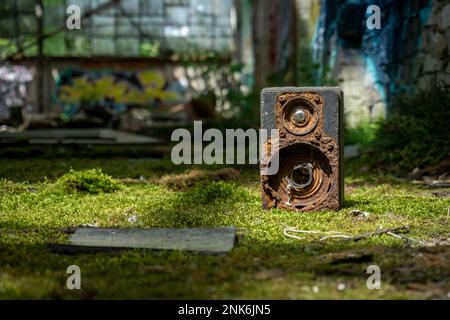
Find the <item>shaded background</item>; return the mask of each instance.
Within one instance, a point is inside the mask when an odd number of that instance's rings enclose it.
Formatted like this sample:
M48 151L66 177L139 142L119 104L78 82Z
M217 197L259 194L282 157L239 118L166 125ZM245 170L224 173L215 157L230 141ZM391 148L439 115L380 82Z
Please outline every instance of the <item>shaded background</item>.
M112 144L114 134L95 131L54 133L29 131L35 129L78 128L107 128L152 137L146 142L159 146L151 155L166 156L171 131L177 127L190 127L193 120L200 119L215 127L259 127L259 89L268 86L307 86L338 85L345 91L346 144L359 147L381 141L380 150L398 149L404 142L401 137L408 134L410 142L426 133L429 137L419 141L413 154L389 156L390 161L407 160L419 156L423 158L407 165L405 171L446 159L449 149L441 144L448 132L446 117L450 79L449 51L450 43L450 4L443 0L379 1L347 0L215 1L199 0L81 0L75 1L53 0L9 0L1 2L0 27L0 119L3 144L28 143L36 146L62 144L67 145L101 143L106 135ZM73 3L81 8L81 30L68 30L66 8ZM374 3L381 8L381 30L368 30L366 8ZM403 132L412 126L411 121L431 124L415 132ZM399 114L407 117L407 124L394 117ZM444 94L440 99L435 99L437 94ZM424 155L425 147L432 150ZM431 107L437 101L440 105Z

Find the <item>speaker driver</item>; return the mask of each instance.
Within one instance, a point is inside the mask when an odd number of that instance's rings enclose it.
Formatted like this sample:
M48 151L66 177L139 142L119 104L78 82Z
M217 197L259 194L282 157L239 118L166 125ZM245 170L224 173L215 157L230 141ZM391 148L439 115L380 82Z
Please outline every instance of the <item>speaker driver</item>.
M312 146L305 144L296 144L285 148L280 151L280 169L277 175L271 177L271 184L278 193L280 205L298 209L307 210L318 205L321 202L328 198L329 193L331 186L331 181L332 172L331 167L327 158L320 150Z
M305 135L309 133L316 128L320 117L320 113L317 107L313 103L306 99L301 97L296 97L291 99L286 102L282 109L283 115L282 117L283 121L283 126L291 133L295 135Z

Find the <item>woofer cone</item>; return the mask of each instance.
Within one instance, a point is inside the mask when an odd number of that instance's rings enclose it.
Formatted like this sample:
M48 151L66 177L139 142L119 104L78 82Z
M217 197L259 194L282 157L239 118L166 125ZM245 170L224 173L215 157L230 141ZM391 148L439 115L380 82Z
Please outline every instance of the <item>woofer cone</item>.
M271 184L280 196L279 201L286 206L301 209L310 208L327 199L331 186L331 180L332 172L328 157L317 148L307 144L296 144L284 148L280 150L280 168L278 174L270 178Z

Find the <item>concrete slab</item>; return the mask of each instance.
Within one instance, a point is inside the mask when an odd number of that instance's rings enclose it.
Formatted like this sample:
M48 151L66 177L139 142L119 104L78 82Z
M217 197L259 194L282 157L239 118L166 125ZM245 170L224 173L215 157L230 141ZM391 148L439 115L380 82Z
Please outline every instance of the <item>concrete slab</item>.
M119 131L108 129L98 128L88 128L84 129L49 129L27 130L20 132L10 133L12 132L0 132L0 142L5 143L24 140L31 144L116 144L122 144L126 145L135 144L150 144L161 143L161 140L151 137L143 136Z
M234 245L237 230L233 227L218 227L216 228L165 228L143 229L134 228L118 229L94 228L78 228L71 237L68 244L56 245L49 246L53 251L57 251L65 253L87 253L110 252L120 251L130 249L163 250L180 250L199 253L210 254L224 254L230 252Z

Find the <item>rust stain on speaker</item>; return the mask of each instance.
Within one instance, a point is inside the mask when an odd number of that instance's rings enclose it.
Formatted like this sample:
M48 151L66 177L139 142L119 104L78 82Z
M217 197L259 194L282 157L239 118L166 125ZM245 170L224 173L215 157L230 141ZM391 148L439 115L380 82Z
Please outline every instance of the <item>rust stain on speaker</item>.
M298 88L293 92L289 92L288 88L269 88L262 91L262 127L274 127L279 130L279 169L277 175L261 175L263 208L282 208L303 211L332 209L336 210L340 209L343 199L342 191L341 148L342 93L337 89L323 88L317 91L304 88ZM324 127L331 128L334 136L327 132ZM272 144L269 140L266 144Z

